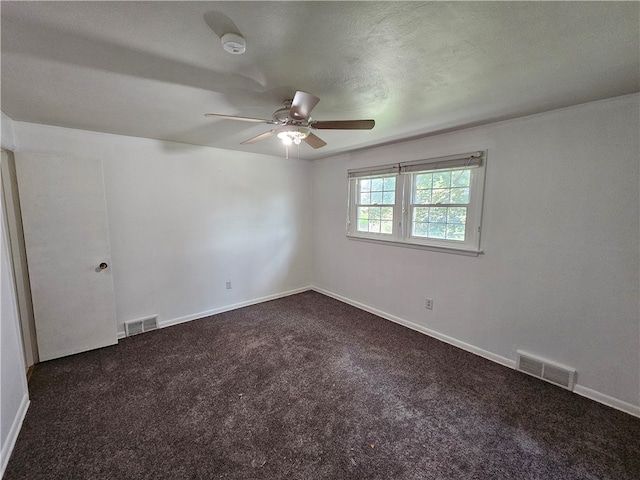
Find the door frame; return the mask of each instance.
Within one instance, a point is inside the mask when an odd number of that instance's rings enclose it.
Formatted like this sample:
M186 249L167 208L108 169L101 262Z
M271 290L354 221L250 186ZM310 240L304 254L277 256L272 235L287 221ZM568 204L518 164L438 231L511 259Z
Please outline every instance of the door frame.
M18 313L20 320L24 357L27 370L35 364L39 362L39 358L28 268L21 214L14 155L10 150L1 149L0 168L1 187L3 198L3 213L8 230L7 238L9 245L13 270L13 277L17 298Z

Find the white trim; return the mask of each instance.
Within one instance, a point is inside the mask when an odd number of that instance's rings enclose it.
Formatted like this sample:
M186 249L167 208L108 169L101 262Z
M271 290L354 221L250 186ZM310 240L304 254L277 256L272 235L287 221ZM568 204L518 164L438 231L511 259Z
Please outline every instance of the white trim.
M386 240L368 237L366 237L348 233L346 237L350 240L362 241L379 244L418 249L437 252L455 254L459 255L476 257L485 253L484 251L471 249L458 248L424 244L418 243L393 240Z
M13 450L27 412L30 402L28 394L25 394L22 399L21 403L12 424L0 453L1 462L0 467L0 478L2 478Z
M516 361L509 359L430 329L393 315L321 288L314 286L310 289L348 304L360 309L394 322L442 341L449 344L517 371L516 366ZM610 407L614 408L630 415L640 418L640 406L634 405L602 393L579 384L576 384L573 389L574 393Z
M249 306L289 296L314 289L310 286L306 286L291 290L246 301L206 311L172 319L160 321L158 323L158 328L163 328L195 320ZM119 331L118 334L119 339L125 338L125 331Z

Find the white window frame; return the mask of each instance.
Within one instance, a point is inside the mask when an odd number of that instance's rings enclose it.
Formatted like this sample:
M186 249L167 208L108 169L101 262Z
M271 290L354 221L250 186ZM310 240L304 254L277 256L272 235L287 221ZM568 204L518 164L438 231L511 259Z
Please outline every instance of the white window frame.
M353 170L348 170L349 184L347 227L347 236L351 239L379 242L424 249L468 255L477 255L481 253L480 246L482 211L486 162L486 151L480 151L456 155ZM421 173L461 169L468 169L470 173L470 194L465 225L465 241L429 238L412 235L413 209L412 205L415 176ZM358 180L388 176L396 176L395 203L393 207L393 228L391 234L363 232L357 230Z

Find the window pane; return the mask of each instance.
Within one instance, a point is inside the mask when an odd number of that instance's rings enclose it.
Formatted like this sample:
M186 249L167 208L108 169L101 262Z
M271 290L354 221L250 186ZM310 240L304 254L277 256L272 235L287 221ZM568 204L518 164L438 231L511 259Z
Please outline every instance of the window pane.
M382 191L383 189L383 179L381 178L374 178L370 180L371 182L371 191Z
M369 219L372 220L372 219L379 220L380 218L380 207L370 207L369 210Z
M414 207L413 217L413 221L416 222L428 222L429 220L429 208L427 207L416 207L415 209Z
M415 191L415 195L414 202L412 203L419 204L427 204L431 203L432 194L431 196L432 190L429 190L431 189L425 190L420 189Z
M393 221L393 208L391 207L382 207L380 209L381 211L380 215L383 220Z
M451 183L451 171L447 171L443 172L437 172L433 173L433 188L446 188L450 187Z
M371 199L371 204L376 205L381 204L383 203L383 199L382 192L380 191L373 191L370 193Z
M451 187L464 187L470 185L470 170L458 170L452 172L451 179Z
M386 191L395 191L395 187L396 179L395 177L387 177L383 179L383 189Z
M429 232L428 236L431 238L440 238L444 239L446 235L446 224L442 223L430 223L429 226Z
M415 181L416 189L428 189L432 188L432 174L417 174L415 177Z
M448 224L446 231L446 238L453 240L464 240L465 234L465 226L456 224Z
M392 232L393 222L384 220L381 223L381 233L387 234L391 234Z
M446 204L450 203L450 189L434 189L432 195L431 203L436 204L442 203Z
M469 204L469 187L465 188L452 188L450 191L450 203L455 204Z
M380 222L377 220L370 220L372 219L369 220L368 231L374 233L379 233L380 231Z
M428 223L418 222L417 222L413 224L413 231L412 235L426 237L428 234Z
M369 207L359 207L357 210L357 215L358 219L357 226L358 231L364 231L364 232L368 231L369 217Z
M395 192L393 191L387 191L383 192L383 203L386 204L394 204L395 202Z
M449 207L448 210L448 214L447 218L449 224L460 224L464 225L466 222L466 217L467 207Z
M360 191L363 192L368 192L370 191L371 181L370 179L361 179L360 182Z
M371 193L363 193L365 192L361 193L360 194L359 204L362 204L367 205L371 203L370 194Z
M411 236L417 237L463 241L465 240L465 228L467 207L413 207L412 216Z
M430 208L429 217L429 222L434 223L446 223L446 219L447 209L446 207L436 207ZM444 236L444 231L443 234Z

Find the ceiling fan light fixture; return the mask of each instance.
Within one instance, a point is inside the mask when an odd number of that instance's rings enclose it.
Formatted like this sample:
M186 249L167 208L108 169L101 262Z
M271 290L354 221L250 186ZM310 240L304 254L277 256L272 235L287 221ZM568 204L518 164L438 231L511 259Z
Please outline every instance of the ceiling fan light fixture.
M296 129L283 129L277 133L277 137L282 140L284 145L291 145L292 143L298 145L309 135L309 130L301 128Z
M246 51L246 42L244 38L240 35L233 33L225 33L221 38L222 45L224 50L229 53L237 55L242 54Z

